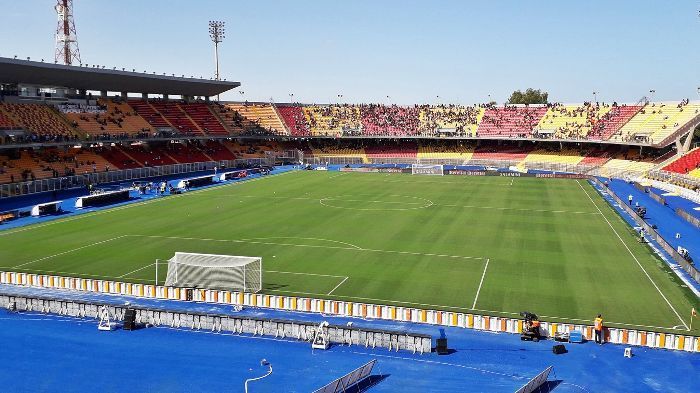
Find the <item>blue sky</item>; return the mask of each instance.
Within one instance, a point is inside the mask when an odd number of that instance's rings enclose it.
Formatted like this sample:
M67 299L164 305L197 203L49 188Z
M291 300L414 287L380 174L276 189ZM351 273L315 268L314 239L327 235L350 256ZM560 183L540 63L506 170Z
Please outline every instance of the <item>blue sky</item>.
M293 1L135 0L74 0L76 24L83 63L198 76L214 76L213 47L207 32L208 20L217 19L227 22L227 36L221 48L222 78L241 81L243 94L233 91L221 99L235 99L289 101L292 92L296 102L336 102L340 93L343 102L442 103L472 103L488 101L489 95L501 104L514 89L540 88L550 92L550 101L579 102L591 99L594 90L602 101L634 102L655 88L655 100L697 99L700 82L700 4L699 0L573 1L531 1L297 0ZM0 26L0 56L14 56L53 60L56 17L52 0L0 0L3 17Z

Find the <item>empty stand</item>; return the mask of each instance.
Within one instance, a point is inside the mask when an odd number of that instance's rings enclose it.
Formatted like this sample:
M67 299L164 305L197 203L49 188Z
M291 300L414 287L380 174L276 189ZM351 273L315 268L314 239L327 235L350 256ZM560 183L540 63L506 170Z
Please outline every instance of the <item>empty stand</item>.
M208 105L204 103L180 103L179 106L189 118L191 120L205 133L211 135L229 135L228 131L210 109Z
M128 104L143 118L153 127L158 128L167 128L174 129L175 127L166 120L159 111L158 111L146 101L142 100L129 100Z
M173 101L149 101L149 104L157 111L171 124L178 133L187 134L201 134L203 132L182 109L178 103Z
M683 174L689 174L694 171L697 171L700 166L700 148L697 148L685 154L663 168L663 170Z
M0 103L0 109L10 121L8 121L19 126L32 133L37 134L49 139L58 139L69 140L76 139L77 135L74 129L68 124L67 119L63 118L54 107L42 104L28 104Z

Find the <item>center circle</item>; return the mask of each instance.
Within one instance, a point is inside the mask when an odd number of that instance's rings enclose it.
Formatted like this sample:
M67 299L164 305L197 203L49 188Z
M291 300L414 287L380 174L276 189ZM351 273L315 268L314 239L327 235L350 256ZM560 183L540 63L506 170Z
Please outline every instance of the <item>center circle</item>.
M396 195L368 195L342 195L323 198L319 200L320 204L327 207L341 209L365 211L397 211L414 210L427 208L433 205L432 201L428 199L414 196Z

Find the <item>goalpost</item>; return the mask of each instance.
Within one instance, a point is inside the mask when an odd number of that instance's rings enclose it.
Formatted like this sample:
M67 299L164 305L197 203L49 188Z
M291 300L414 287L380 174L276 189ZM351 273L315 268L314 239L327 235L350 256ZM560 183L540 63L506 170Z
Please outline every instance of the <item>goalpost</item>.
M412 164L411 171L412 175L433 175L444 176L444 170L443 165L436 165L416 164Z
M174 256L167 261L168 265L165 286L214 289L250 292L256 293L262 289L262 257L220 255L176 252Z

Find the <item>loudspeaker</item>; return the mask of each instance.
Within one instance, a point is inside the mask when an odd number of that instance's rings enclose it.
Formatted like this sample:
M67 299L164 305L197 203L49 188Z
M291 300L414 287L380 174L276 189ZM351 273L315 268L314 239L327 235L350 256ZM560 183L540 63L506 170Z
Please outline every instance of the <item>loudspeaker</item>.
M445 338L438 338L436 341L436 350L437 354L441 355L450 353L449 352L447 346L447 339Z
M564 345L560 344L556 345L554 345L552 349L553 353L557 355L566 353L567 351Z
M124 314L124 318L123 329L126 330L134 330L136 329L136 325L135 321L136 317L136 313L134 309L126 309Z

